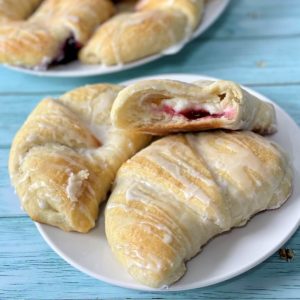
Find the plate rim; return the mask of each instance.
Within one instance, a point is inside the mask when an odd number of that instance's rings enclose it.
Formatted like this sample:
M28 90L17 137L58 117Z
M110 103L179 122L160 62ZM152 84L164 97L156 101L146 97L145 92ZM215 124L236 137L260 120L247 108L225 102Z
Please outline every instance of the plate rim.
M75 262L61 251L56 245L52 243L45 230L49 225L34 222L40 234L50 247L63 259L76 269L93 278L118 287L139 291L150 292L165 292L186 291L210 286L227 281L247 272L260 264L275 253L280 247L288 241L300 226L300 215L297 221L292 228L276 245L272 245L271 249L257 260L245 267L227 274L226 276L219 276L203 284L192 283L186 287L181 288L171 285L171 288L159 288L157 289L144 286L136 282L132 284L125 283L118 280L111 279L91 271ZM118 83L120 84L127 85L140 80L157 79L162 79L162 78L174 80L180 80L181 77L193 79L191 81L202 80L221 80L218 78L200 74L176 73L169 73L167 74L162 74L138 77ZM300 133L300 129L296 122L293 120L287 112L269 98L254 90L241 84L240 85L241 87L250 93L263 100L272 103L279 112L297 127L299 135ZM293 181L296 182L296 176L294 176ZM191 258L188 262L195 258ZM239 229L236 227L232 229ZM201 255L200 253L195 256ZM121 264L119 268L122 268ZM230 234L231 231L227 232Z
M174 45L173 45L159 53L154 54L138 60L121 65L108 66L98 65L90 65L96 67L90 70L76 70L75 72L62 70L63 71L56 71L52 69L46 70L37 70L24 68L7 64L2 64L4 68L11 70L21 73L40 77L59 78L75 78L97 76L113 74L145 65L159 59L170 55L174 55L183 50L184 47L196 38L200 36L218 20L228 6L231 0L214 0L219 2L218 12L212 17L210 21L202 26L200 25L186 41L182 41L182 44L177 51L169 53L166 52L173 47L175 47L180 44L180 42ZM77 63L77 62L81 65L80 61L77 58L73 63ZM104 67L104 69L99 71L97 67L101 68ZM63 68L63 64L62 66L57 66Z

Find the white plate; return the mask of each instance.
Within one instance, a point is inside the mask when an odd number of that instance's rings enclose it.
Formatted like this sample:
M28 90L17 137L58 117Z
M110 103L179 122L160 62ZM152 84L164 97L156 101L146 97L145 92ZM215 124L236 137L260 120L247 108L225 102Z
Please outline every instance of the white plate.
M252 268L270 256L284 244L298 228L300 221L300 185L295 183L300 182L300 130L294 121L280 108L275 104L278 121L278 133L269 137L281 145L288 153L291 159L295 173L294 181L295 185L292 197L279 209L262 213L252 218L247 226L230 231L215 238L205 246L202 252L188 263L188 270L184 277L168 289L168 291L184 290L202 287L221 282L238 275ZM48 244L64 259L76 268L93 277L106 282L123 287L141 290L153 290L135 282L115 259L111 252L105 237L104 224L104 217L102 213L99 222L95 229L88 234L68 233L47 225L36 224L39 231ZM199 75L172 74L146 78L165 78L190 82L203 79L210 80L216 80L213 78ZM245 89L262 100L269 101L266 97L250 89ZM122 83L128 84L144 78L140 78Z
M203 18L199 26L195 31L189 40L179 44L171 47L159 54L154 55L138 60L134 62L121 65L114 66L92 65L85 65L78 61L73 62L65 65L56 66L44 71L27 69L8 65L5 65L7 68L12 69L17 71L34 75L54 77L78 77L98 75L112 73L121 71L139 66L147 63L157 59L165 55L169 55L174 54L178 52L190 41L195 38L199 36L208 28L213 24L226 8L230 0L211 0L206 3Z

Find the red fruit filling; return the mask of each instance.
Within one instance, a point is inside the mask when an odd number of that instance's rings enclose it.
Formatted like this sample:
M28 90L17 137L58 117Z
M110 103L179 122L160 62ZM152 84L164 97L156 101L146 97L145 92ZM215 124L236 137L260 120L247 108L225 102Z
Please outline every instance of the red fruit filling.
M56 58L52 61L51 66L61 64L65 64L77 59L78 53L82 46L78 41L76 41L75 37L72 35L66 40L61 49L60 52Z
M190 120L194 120L207 117L216 118L224 117L225 113L214 113L212 114L207 111L203 109L191 109L193 108L186 109L179 111L175 111L172 107L165 105L163 108L163 112L164 112L172 116L183 116L187 119Z

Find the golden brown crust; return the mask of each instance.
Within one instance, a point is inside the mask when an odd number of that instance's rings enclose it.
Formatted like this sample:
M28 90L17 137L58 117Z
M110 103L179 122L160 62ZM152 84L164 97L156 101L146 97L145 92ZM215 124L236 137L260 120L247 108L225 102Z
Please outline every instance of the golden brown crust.
M11 148L9 163L9 170L12 182L20 198L22 205L32 219L37 221L55 226L67 231L87 232L94 227L98 214L99 204L103 201L110 188L116 172L122 163L148 142L149 138L144 135L114 129L109 119L110 110L115 97L122 87L111 85L100 84L80 88L63 95L59 100L47 99L40 102L16 135Z
M0 38L0 62L23 67L44 69L51 63L54 58L58 56L61 49L61 41L59 40L45 28L35 26L35 25L27 23L15 23L13 24L8 24L0 28L0 35L5 38Z
M113 252L132 277L143 284L152 287L158 287L171 284L180 278L185 272L185 261L197 254L205 243L214 236L228 230L233 227L245 224L251 216L260 211L278 207L290 196L292 185L292 172L286 157L277 146L262 137L250 132L228 132L217 131L208 133L177 135L170 136L160 139L141 151L123 165L118 172L115 187L108 201L105 212L106 232L108 241Z

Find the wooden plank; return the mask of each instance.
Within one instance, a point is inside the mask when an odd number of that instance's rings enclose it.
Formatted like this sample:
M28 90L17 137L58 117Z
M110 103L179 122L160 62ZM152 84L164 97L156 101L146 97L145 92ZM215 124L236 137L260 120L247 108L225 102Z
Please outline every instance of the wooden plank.
M85 84L92 83L106 82L117 83L133 78L143 76L167 73L191 73L202 74L234 80L246 84L268 84L299 83L300 73L300 40L296 37L290 37L286 38L278 38L239 40L232 40L228 39L220 40L204 40L200 38L190 43L179 54L167 56L151 63L115 74L84 78L55 78L33 77L0 67L0 95L10 94L31 93L51 93L55 92L60 93Z
M262 37L260 38L299 35L300 33L300 21L299 23L300 8L298 0L290 0L286 1L278 0L266 0L262 1L244 0L231 0L229 6L221 17L214 26L205 33L205 38L224 39L244 38Z
M21 209L19 200L17 196L14 191L14 189L11 185L8 173L8 162L9 148L0 149L0 217L7 216L16 216L25 215L25 212ZM1 245L1 241L0 244Z
M238 294L238 299L299 299L299 291L300 261L298 255L300 247L300 231L285 245L297 251L295 259L288 263L280 259L277 252L263 264L238 277L214 286L185 292L167 293L148 293L118 288L91 278L74 269L55 254L44 242L31 221L25 217L17 218L0 218L0 236L5 245L1 244L0 259L0 299L99 299L149 298L184 299L235 299ZM101 248L98 253L101 255Z

